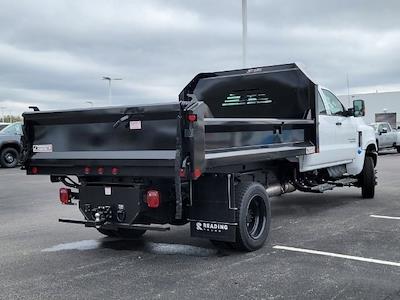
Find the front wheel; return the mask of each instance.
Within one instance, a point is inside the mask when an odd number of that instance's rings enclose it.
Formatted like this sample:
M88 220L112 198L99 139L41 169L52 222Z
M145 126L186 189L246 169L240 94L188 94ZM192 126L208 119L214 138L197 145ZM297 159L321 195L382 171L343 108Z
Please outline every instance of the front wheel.
M19 155L18 151L14 148L6 148L2 150L0 154L0 163L2 167L8 168L12 168L16 167L17 164L19 159Z
M366 156L365 159L363 169L361 173L359 178L361 186L362 192L362 197L366 199L369 199L374 198L376 181L375 173L374 164L372 157Z
M235 196L238 208L238 225L236 235L236 242L234 246L242 250L253 251L262 247L268 238L271 218L270 203L265 187L258 183L252 182L244 182L246 183L241 183L236 187Z

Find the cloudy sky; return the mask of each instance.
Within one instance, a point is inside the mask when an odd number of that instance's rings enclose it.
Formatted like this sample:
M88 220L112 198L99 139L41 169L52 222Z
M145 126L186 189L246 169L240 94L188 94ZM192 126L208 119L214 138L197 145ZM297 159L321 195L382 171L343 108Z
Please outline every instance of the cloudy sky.
M5 112L20 113L30 105L36 105L43 109L53 109L90 106L86 101L92 101L97 106L107 105L107 83L101 80L101 76L123 77L122 81L113 82L113 104L132 104L140 102L156 102L176 100L181 88L196 74L203 71L214 71L241 67L241 0L154 1L114 0L47 0L0 0L0 107L6 107ZM347 94L346 74L349 74L351 93L400 90L400 1L339 1L295 1L248 0L248 67L293 62L299 62L314 80L332 89L338 94Z

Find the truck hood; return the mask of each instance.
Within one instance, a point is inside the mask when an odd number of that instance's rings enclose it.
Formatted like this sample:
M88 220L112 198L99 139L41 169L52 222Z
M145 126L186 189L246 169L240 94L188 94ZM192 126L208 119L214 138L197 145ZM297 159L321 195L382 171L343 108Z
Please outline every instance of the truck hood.
M17 135L4 134L0 133L0 142L7 141L14 141L19 142L21 138L21 136Z

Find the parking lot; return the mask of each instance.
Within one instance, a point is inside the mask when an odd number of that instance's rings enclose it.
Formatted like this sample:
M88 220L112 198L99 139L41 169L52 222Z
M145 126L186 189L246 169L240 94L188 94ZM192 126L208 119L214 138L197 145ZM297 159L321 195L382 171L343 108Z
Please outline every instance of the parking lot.
M400 155L393 152L379 156L378 169L378 183L375 199L365 200L360 197L361 191L355 188L345 188L323 194L292 193L272 200L272 228L268 243L261 250L250 253L243 253L232 251L217 251L209 241L189 238L189 226L175 227L169 232L147 232L142 240L132 241L105 238L94 230L78 225L57 223L58 217L81 219L77 206L61 206L58 200L58 184L50 184L48 176L26 176L20 169L0 169L0 287L2 299L24 298L29 299L106 298L113 299L186 298L197 299L216 298L220 299L249 298L282 299L299 298L339 299L343 298L374 299L400 299L400 172Z

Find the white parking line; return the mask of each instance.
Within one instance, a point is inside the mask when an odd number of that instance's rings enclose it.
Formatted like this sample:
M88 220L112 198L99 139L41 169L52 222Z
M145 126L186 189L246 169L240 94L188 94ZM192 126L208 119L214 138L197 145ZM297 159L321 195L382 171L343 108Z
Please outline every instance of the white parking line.
M400 220L400 217L387 216L381 215L370 215L370 217L377 218L387 219Z
M385 265L400 267L400 263L399 262L395 262L376 259L360 257L335 253L319 251L315 250L306 249L291 247L277 245L272 248L277 249L284 250L298 252L327 256L353 260L366 262Z

